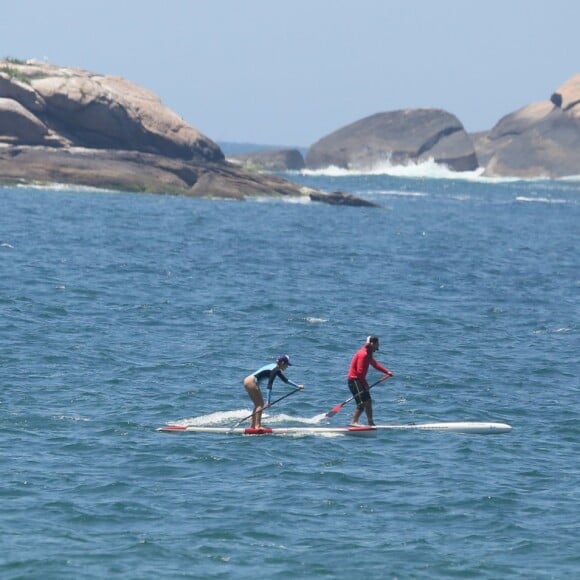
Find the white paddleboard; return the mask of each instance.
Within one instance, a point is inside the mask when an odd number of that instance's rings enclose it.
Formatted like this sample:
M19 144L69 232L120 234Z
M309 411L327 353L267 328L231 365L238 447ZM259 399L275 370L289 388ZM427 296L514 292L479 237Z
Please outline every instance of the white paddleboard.
M234 428L191 425L165 425L156 430L160 432L171 433L180 432L248 435L319 435L332 434L365 435L375 434L381 430L407 430L430 431L443 431L459 433L486 434L496 434L510 432L513 428L506 423L484 422L438 422L436 423L399 424L389 424L372 426L314 427L283 427L256 429L238 427Z

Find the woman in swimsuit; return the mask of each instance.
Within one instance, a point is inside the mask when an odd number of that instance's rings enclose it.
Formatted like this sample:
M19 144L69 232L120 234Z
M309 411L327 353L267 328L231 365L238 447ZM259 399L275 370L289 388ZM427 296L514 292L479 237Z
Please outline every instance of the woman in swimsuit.
M300 389L304 389L304 385L297 384L287 378L283 373L291 364L288 355L279 355L276 362L269 364L262 367L244 379L243 384L248 394L254 405L254 411L251 418L251 429L262 429L261 420L263 409L269 406L271 402L272 385L277 376L285 383ZM267 404L264 406L264 400L260 386L267 383Z

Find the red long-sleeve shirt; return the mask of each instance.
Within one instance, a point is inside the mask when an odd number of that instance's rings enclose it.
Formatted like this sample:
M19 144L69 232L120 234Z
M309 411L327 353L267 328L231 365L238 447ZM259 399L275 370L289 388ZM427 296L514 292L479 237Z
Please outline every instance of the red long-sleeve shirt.
M352 359L347 376L348 379L357 379L361 381L365 387L369 387L366 380L366 376L369 366L371 365L379 371L385 374L390 373L390 371L384 367L373 358L372 355L366 345L363 345L355 354Z

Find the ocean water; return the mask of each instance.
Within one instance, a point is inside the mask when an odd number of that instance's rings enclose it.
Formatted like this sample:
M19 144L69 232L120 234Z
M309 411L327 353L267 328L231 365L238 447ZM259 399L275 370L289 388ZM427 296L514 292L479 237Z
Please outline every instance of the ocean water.
M580 181L490 181L474 176L325 173L289 175L291 179L325 189L348 191L382 204L380 209L262 200L233 202L97 191L68 187L0 189L0 579L128 578L278 579L297 578L571 578L580 576L580 399L579 395ZM508 422L512 433L487 436L429 432L381 432L375 437L280 437L157 433L156 427L177 421L231 426L252 411L241 379L283 351L293 358L288 377L307 386L265 412L265 425L344 425L351 419L352 403L329 421L320 416L349 396L344 377L352 354L372 332L382 338L377 359L396 374L372 391L378 423L475 420ZM275 383L274 398L287 393L286 385Z

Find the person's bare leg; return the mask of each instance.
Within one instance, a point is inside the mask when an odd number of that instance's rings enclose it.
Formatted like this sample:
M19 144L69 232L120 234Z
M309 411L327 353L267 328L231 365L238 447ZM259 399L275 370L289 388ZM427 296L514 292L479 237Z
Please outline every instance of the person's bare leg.
M375 424L373 419L373 415L372 400L368 400L365 406L365 411L367 418L367 422L369 426L374 426Z
M254 405L254 411L251 418L251 424L250 428L255 429L261 429L261 420L264 404L263 397L254 377L250 376L244 380L244 386L250 398Z

